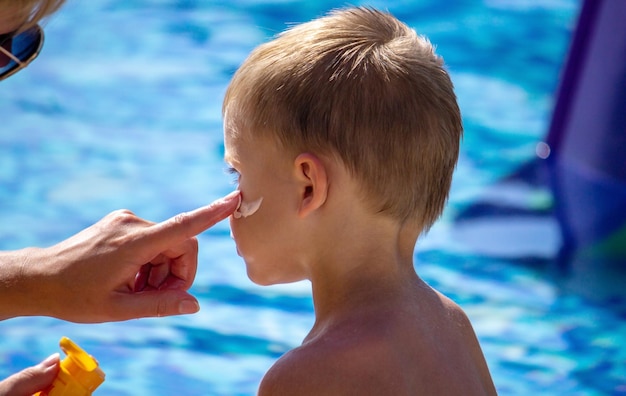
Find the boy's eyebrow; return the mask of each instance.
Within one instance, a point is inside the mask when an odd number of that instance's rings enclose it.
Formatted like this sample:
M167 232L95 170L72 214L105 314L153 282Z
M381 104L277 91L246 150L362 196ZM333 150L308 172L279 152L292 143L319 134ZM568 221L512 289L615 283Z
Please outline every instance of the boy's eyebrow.
M227 152L225 152L224 157L224 162L229 165L232 165L237 162L235 158Z

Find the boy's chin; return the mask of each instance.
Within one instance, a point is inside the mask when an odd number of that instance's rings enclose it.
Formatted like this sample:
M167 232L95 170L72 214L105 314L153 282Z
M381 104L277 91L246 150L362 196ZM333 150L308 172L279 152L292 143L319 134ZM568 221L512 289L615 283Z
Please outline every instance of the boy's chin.
M258 273L251 271L250 266L247 266L247 275L250 280L257 285L262 286L270 286L275 285L292 283L297 282L304 279L295 279L272 276L268 274Z
M270 286L278 284L270 281L264 280L262 280L258 278L254 278L249 276L249 279L255 284L259 286Z
M247 274L249 279L255 284L261 286L269 286L279 284L283 282L277 282L273 279L268 278L258 274L251 273L251 271L248 271Z

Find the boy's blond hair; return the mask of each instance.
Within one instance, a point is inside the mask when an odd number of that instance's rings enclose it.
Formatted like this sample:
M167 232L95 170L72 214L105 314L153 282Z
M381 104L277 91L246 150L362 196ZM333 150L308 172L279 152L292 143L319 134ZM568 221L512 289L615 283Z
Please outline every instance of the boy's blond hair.
M10 9L15 14L15 18L21 20L20 31L24 31L40 22L41 20L57 11L65 2L65 0L0 0L0 9Z
M230 120L237 120L236 131L272 138L291 153L309 152L322 156L332 155L339 158L360 184L365 201L376 211L388 214L402 221L411 220L428 229L440 215L445 205L458 155L462 128L461 118L450 78L429 41L389 14L369 8L353 8L331 12L328 16L293 27L253 51L234 75L225 95L223 114Z

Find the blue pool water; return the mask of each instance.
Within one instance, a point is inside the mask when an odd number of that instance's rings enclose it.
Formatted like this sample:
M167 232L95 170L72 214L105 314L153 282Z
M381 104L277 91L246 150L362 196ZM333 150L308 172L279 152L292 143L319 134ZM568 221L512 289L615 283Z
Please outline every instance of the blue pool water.
M0 249L15 249L28 246L49 246L92 224L111 210L125 207L148 219L158 221L209 202L234 188L223 171L220 106L223 92L234 70L253 47L285 28L287 22L307 21L345 2L249 1L92 0L71 2L46 25L46 44L41 57L26 70L0 84ZM500 395L626 395L626 309L623 300L591 301L559 286L547 272L561 242L556 221L548 214L553 200L548 190L524 182L498 182L535 158L535 147L546 132L559 73L580 5L574 0L499 0L465 1L408 0L391 4L382 1L354 2L386 8L430 38L447 61L462 108L466 133L447 211L439 223L419 242L415 265L423 278L463 306L475 327ZM0 322L0 377L4 377L57 351L59 337L67 335L97 357L108 376L97 395L252 395L264 373L281 354L300 343L314 320L308 283L261 288L248 281L225 222L200 235L200 266L193 290L203 308L197 315L84 326L47 318L19 318ZM505 218L463 215L479 203L502 202L530 215Z

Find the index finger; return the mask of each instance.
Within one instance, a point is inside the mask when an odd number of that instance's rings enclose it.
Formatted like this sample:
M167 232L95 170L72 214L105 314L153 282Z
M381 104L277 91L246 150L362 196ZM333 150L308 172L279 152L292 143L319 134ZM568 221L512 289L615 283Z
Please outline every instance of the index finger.
M146 235L154 244L165 248L182 242L204 231L232 214L238 205L240 191L234 191L226 196L213 202L208 205L189 212L181 213L169 219L150 227Z

